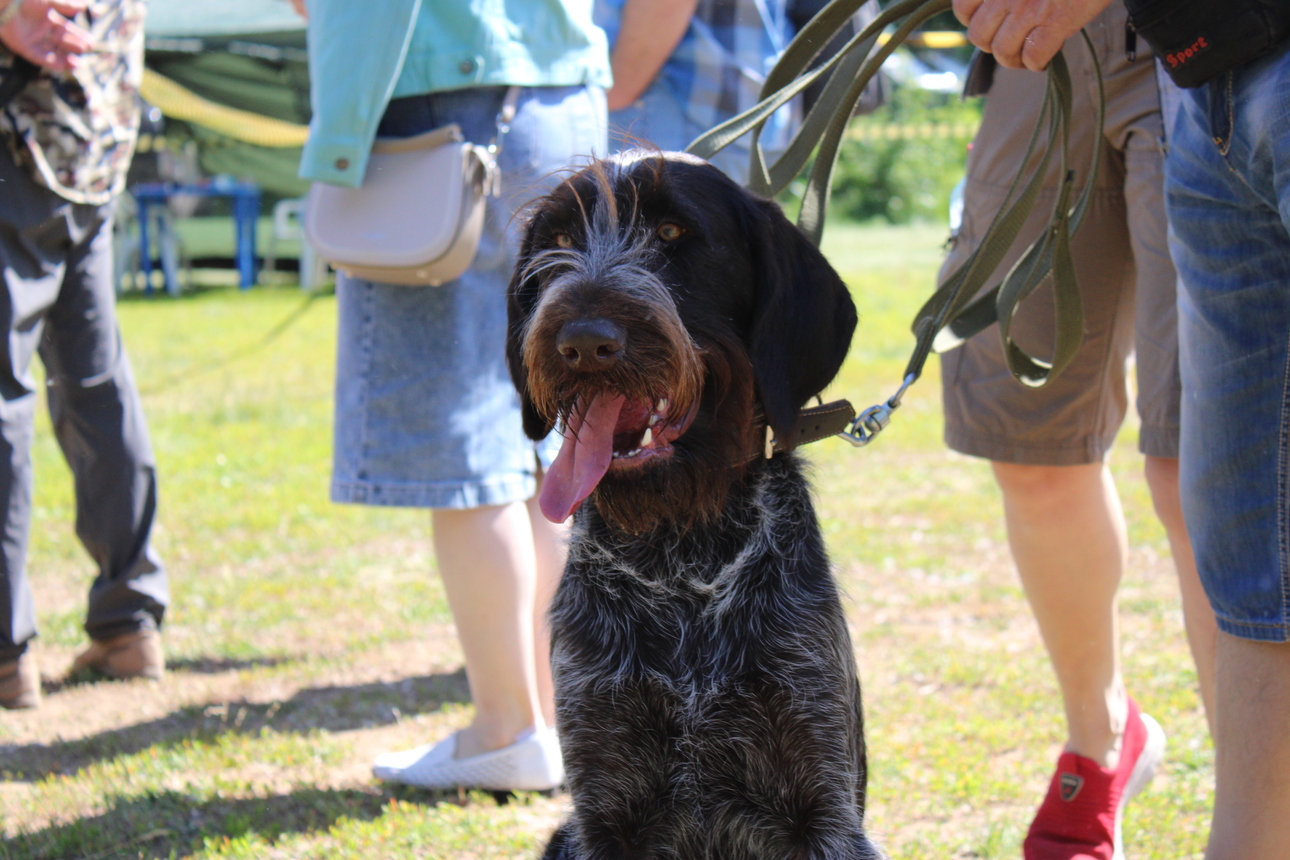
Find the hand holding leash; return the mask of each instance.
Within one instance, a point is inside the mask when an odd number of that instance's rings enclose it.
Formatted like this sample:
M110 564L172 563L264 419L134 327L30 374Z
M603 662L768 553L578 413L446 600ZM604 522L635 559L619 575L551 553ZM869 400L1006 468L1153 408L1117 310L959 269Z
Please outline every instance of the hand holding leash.
M981 50L994 54L999 63L1009 68L1043 71L1068 38L1078 32L1109 5L1108 0L976 0L953 0L953 11L958 20L966 26L968 39Z

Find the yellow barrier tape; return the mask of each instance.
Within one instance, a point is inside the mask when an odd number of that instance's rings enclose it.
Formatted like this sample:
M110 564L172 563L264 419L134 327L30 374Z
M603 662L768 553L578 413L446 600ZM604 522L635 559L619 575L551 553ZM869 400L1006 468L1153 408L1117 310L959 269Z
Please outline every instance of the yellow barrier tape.
M146 101L160 109L163 115L197 124L239 141L260 146L276 148L293 148L303 146L308 136L308 126L291 123L219 104L199 96L176 82L145 68L139 93Z
M911 47L922 47L936 49L945 49L969 46L965 33L957 31L928 31L912 34L907 40L905 44ZM883 33L879 38L879 42L885 44L889 38L889 34Z
M977 123L960 123L886 124L854 123L847 129L847 139L862 141L923 140L937 139L948 140L969 140L974 137L978 127Z

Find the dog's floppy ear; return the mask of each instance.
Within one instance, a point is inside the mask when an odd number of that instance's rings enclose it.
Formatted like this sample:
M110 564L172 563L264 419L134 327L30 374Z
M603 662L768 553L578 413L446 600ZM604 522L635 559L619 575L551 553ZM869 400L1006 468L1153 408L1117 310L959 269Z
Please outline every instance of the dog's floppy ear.
M790 445L799 410L834 379L846 355L856 323L856 310L844 283L816 247L785 216L774 201L759 201L746 237L756 273L755 302L749 349L763 410L776 438Z
M523 361L524 339L529 321L540 292L539 278L529 272L529 264L532 259L534 229L532 220L526 228L519 257L507 289L507 321L506 358L511 377L521 399L522 426L526 435L535 441L544 438L554 426L539 413L531 396L528 384L528 373Z

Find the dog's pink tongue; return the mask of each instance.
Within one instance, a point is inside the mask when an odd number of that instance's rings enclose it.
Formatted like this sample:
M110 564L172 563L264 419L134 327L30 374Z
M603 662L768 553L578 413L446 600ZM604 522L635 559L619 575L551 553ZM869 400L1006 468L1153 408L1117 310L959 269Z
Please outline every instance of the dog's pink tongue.
M609 467L612 460L613 437L620 411L625 401L622 395L597 394L580 418L576 409L571 417L561 449L545 476L539 502L543 514L553 522L560 523L567 519L594 489Z

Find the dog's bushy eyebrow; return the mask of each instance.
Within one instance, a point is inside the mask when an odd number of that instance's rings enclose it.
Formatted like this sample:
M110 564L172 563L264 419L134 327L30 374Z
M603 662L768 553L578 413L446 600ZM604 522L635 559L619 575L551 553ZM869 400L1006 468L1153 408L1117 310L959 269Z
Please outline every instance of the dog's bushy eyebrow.
M559 275L572 271L589 278L613 274L616 280L624 278L629 271L634 271L641 280L651 280L650 268L658 251L649 241L649 231L636 222L636 202L633 203L632 217L623 225L618 221L621 211L614 194L599 193L588 210L587 199L581 195L575 196L583 229L582 247L576 250L567 248L548 248L535 252L521 262L520 279L538 278L549 285Z
M523 282L533 278L548 279L561 270L577 266L580 258L578 254L569 250L561 248L554 248L541 251L524 260L519 271L519 277Z

